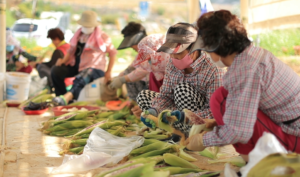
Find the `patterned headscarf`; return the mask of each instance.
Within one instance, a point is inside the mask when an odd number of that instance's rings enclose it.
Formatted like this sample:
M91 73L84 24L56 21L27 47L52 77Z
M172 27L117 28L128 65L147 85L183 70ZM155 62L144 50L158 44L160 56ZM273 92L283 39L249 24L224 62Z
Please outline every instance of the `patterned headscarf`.
M137 68L141 68L149 72L153 72L154 75L158 81L162 80L164 78L164 74L166 66L170 58L170 55L166 53L161 52L157 52L157 51L165 41L165 35L161 34L152 34L142 39L138 45L138 54L137 58L133 61L133 66Z

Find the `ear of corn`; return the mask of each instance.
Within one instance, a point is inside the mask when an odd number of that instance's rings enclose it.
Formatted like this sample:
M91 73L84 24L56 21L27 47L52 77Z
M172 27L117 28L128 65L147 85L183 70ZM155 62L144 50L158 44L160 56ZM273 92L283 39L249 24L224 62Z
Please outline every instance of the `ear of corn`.
M49 90L47 89L45 89L39 92L35 95L29 99L28 99L20 104L19 107L20 108L21 108L28 105L33 99L40 97L48 93Z
M143 135L145 137L143 138L149 139L153 139L162 140L167 139L171 137L171 134L169 133L161 135L151 134L148 133L148 131L145 131Z
M193 157L185 152L184 152L183 148L180 148L179 151L179 157L181 157L181 158L186 160L190 162L194 162L198 160L197 159Z
M111 122L107 122L103 124L102 124L99 126L97 127L104 129L109 129L114 126L122 126L126 125L126 123L118 120L118 121Z
M84 147L75 147L77 148L73 148L69 149L69 151L75 154L79 154L83 152L81 151L83 151Z
M88 121L84 121L76 120L74 121L68 121L64 123L60 124L46 130L48 132L59 131L69 129L82 128L92 125L92 122Z
M131 160L135 159L147 157L162 155L165 153L170 153L174 152L173 146L168 146L164 148L163 149L151 151L140 155L138 156L136 156L130 159L133 159Z
M169 177L170 176L170 172L168 171L152 171L152 172L144 174L143 173L143 177Z
M224 159L212 160L208 160L209 165L210 164L217 163L229 163L238 167L242 167L245 166L246 163L241 156L235 156L237 157L233 157Z
M146 146L153 143L160 142L161 142L161 141L154 139L145 139L143 145L141 146Z
M48 135L55 136L60 136L58 137L65 136L69 136L74 134L80 131L82 129L69 129L67 130L58 131L54 132L52 132Z
M153 162L151 162L144 164L137 164L133 166L127 167L127 169L124 169L119 172L120 173L116 175L116 174L111 175L111 177L137 177L144 176L144 174L146 174L153 173L154 171L155 162L151 161ZM110 175L106 176L104 177L110 177Z
M114 126L109 129L111 130L118 130L120 128L124 128L121 126Z
M107 122L108 121L101 121L103 122L99 122L90 126L87 127L78 132L79 133L74 134L74 136L79 136L84 134L88 134L92 132L93 129Z
M198 153L201 154L199 155L206 157L213 159L214 159L218 158L207 148L202 151Z
M115 113L114 112L108 111L104 112L102 112L97 115L96 117L99 118L107 118L111 115Z
M78 114L73 118L76 120L81 120L87 117L92 116L98 111L95 110L91 110L93 111L78 111Z
M153 130L148 133L148 134L153 135L163 134L165 132L161 129L157 128L156 130Z
M120 137L126 137L126 135L124 133L120 132L116 135Z
M44 94L42 95L32 99L31 101L37 103L44 102L50 100L54 99L53 98L52 94Z
M159 121L158 123L158 127L171 133L172 133L172 126L163 122L162 120L163 114L169 114L172 112L169 110L165 110L161 112L158 117Z
M163 155L164 159L165 162L170 165L173 166L185 168L192 168L197 169L199 168L195 165L175 155L168 153L167 153Z
M156 142L152 144L145 146L135 149L130 152L130 155L138 155L142 154L155 150L159 150L164 148L170 145L170 144L164 142L158 141L160 142Z
M267 177L299 177L300 175L300 154L292 153L287 154L279 153L275 153L267 156L261 160L253 167L252 167L248 173L247 177L256 177L260 176Z
M127 112L119 112L115 113L109 116L108 119L108 120L112 121L122 119L128 114L130 113Z
M114 131L110 132L111 134L116 136L120 133L122 133L120 132L124 130L123 127L121 127L116 130L112 130Z
M87 141L87 139L78 139L76 140L71 140L71 144L83 146L86 145Z
M169 171L170 173L170 175L178 174L182 174L194 172L194 173L198 172L202 172L205 170L200 169L190 168L174 167L165 167L158 170L166 171Z
M154 156L156 157L142 158L134 160L131 160L127 162L124 164L119 165L113 168L106 171L102 172L96 176L99 177L103 177L108 174L112 174L111 173L125 168L136 164L143 164L147 163L151 161L155 162L156 164L162 161L163 161L163 160L162 156Z

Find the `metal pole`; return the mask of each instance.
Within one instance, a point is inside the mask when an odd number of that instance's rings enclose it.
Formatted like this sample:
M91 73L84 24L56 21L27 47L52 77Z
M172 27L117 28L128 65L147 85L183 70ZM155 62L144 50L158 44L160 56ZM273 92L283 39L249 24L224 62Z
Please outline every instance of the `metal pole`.
M6 12L6 0L0 0L0 71L1 73L5 73L6 71Z

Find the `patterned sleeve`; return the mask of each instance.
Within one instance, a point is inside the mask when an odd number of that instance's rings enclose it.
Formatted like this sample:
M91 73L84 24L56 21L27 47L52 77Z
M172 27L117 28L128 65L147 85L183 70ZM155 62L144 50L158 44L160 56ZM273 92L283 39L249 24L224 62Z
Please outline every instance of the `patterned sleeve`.
M21 55L26 58L29 60L27 61L36 61L37 57L30 54L24 51L20 53L22 54Z
M242 68L238 71L230 78L230 82L227 87L228 95L226 101L226 110L223 119L225 125L216 126L213 131L206 133L203 137L203 142L205 146L216 146L229 144L233 144L238 142L243 143L247 143L252 136L253 132L253 128L256 121L256 115L258 110L261 93L261 89L259 73L249 70L247 73L247 69Z
M160 89L160 93L152 102L152 107L156 109L158 112L162 112L164 110L168 109L172 110L176 110L176 106L174 102L174 94L171 86L175 84L173 79L174 79L173 69L171 68L172 64L172 60L170 60L167 65L166 67L164 79L163 84Z
M207 86L205 91L206 93L206 95L205 96L207 101L206 101L204 106L205 108L205 109L194 112L200 117L206 119L213 119L213 116L210 109L209 105L209 101L212 95L218 88L222 86L222 77L225 71L223 69L219 69L217 68L213 70L209 70L211 71L211 76L208 80ZM191 121L194 123L197 123L195 122Z
M140 81L141 80L149 74L149 72L140 68L136 68L136 69L127 75L127 76L130 80L132 82Z
M111 56L116 55L117 53L117 51L112 43L111 39L108 35L103 32L101 36L106 46L106 53L110 54L108 55Z

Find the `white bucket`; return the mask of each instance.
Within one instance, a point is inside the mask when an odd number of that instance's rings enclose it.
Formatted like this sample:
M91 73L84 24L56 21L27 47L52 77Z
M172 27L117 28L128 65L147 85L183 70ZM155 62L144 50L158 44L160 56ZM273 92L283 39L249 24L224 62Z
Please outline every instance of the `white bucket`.
M20 72L7 72L6 75L6 99L9 100L24 101L28 99L29 91L30 87L31 77L29 74Z
M1 103L4 99L5 101L4 94L4 84L5 78L3 73L0 73L0 101Z
M100 78L99 78L88 84L82 89L77 100L78 101L95 101L100 99Z

